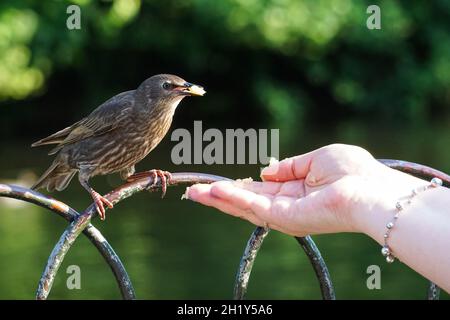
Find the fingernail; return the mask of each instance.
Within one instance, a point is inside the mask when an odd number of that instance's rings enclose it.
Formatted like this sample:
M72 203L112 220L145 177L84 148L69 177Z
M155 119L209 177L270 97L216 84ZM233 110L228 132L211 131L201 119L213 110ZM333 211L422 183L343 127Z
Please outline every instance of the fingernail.
M189 191L189 187L187 187L185 191L181 196L181 200L185 200L185 199L189 200L188 193Z
M189 192L191 191L191 187L187 187L184 193L182 194L181 199L182 200L186 199L187 200L195 201L195 192Z
M264 176L269 176L276 175L279 169L279 165L278 163L274 163L262 169L261 174L261 178Z

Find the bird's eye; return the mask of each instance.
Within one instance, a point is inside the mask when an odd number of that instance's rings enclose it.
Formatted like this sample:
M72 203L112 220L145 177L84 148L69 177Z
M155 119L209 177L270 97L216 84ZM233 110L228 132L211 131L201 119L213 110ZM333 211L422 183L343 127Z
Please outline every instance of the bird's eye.
M165 90L167 90L171 88L171 84L168 82L164 82L162 86Z

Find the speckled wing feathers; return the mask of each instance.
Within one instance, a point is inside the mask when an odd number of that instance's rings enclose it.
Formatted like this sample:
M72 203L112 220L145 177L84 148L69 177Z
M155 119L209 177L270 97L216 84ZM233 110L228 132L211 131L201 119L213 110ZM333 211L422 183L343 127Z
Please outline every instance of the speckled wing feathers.
M101 105L88 116L71 126L35 143L31 146L38 146L48 144L53 144L57 143L58 145L49 152L49 155L55 154L65 146L71 144L75 143L90 137L101 135L123 125L124 120L134 104L134 90L118 94Z

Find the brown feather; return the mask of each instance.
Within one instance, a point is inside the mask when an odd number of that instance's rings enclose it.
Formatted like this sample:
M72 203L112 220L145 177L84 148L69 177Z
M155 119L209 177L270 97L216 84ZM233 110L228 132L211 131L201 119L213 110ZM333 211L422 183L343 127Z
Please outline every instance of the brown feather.
M88 183L89 179L95 176L121 172L123 177L127 177L134 169L134 165L140 161L157 146L169 130L176 107L185 96L187 91L174 90L173 86L184 88L190 88L191 84L176 76L163 74L154 76L146 80L135 90L120 93L102 104L89 115L73 125L37 142L32 145L58 144L50 152L50 154L58 153L54 162L32 188L46 187L49 191L64 189L78 171L80 184L96 199L94 191ZM173 85L167 87L167 83Z
M115 129L122 124L122 120L126 117L128 112L134 101L129 98L131 97L134 90L118 94L101 105L88 116L76 123L46 138L40 140L32 144L32 147L50 144L59 144L47 154L52 155L56 153L66 146L83 140L90 137L101 135Z
M72 129L77 123L73 125L59 131L45 138L35 142L30 146L34 147L51 144L58 144L62 142L67 136L71 131Z

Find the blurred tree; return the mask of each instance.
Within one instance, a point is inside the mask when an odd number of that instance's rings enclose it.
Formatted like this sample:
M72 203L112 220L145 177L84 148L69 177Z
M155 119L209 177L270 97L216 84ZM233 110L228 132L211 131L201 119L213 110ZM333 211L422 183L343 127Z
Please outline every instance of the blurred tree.
M324 121L351 114L369 118L376 114L387 121L395 119L420 122L450 110L450 4L447 0L424 1L376 1L381 9L382 30L368 30L366 25L368 1L352 0L327 1L323 0L169 0L165 1L123 0L98 1L90 0L29 1L9 0L0 3L0 100L9 101L48 94L46 87L53 79L83 82L72 88L83 91L79 103L65 106L77 113L86 112L103 99L121 90L134 87L147 76L159 72L177 72L202 80L216 92L209 104L202 105L202 114L230 115L243 111L257 122L263 121L281 127L292 127L310 117L319 117ZM82 14L82 29L70 31L66 27L66 7L71 4L80 5ZM241 116L236 123L245 126ZM81 112L76 105L83 105Z

